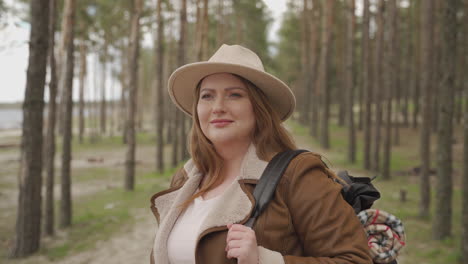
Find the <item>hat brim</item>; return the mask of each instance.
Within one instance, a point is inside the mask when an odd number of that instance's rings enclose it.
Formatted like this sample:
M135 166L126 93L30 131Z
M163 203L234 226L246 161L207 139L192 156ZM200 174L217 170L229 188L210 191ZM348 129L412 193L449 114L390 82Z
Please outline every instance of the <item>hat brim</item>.
M284 82L272 75L265 72L241 65L236 64L213 62L197 62L182 66L172 73L168 82L168 90L172 100L182 111L191 116L192 114L192 107L194 99L193 94L197 84L206 76L217 73L230 73L238 75L248 80L264 92L270 102L274 111L277 111L282 121L290 117L294 110L296 102L293 94L291 90Z

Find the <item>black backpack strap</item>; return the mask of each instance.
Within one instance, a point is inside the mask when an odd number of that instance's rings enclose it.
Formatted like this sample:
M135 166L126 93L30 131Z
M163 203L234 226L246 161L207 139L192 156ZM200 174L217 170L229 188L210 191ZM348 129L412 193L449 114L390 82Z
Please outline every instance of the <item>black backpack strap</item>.
M290 150L276 154L268 164L263 173L259 181L254 190L253 194L256 202L255 207L252 211L251 217L244 225L252 228L256 219L266 207L266 206L272 198L274 194L277 185L282 175L288 166L291 160L299 154L305 152L309 152L306 150Z

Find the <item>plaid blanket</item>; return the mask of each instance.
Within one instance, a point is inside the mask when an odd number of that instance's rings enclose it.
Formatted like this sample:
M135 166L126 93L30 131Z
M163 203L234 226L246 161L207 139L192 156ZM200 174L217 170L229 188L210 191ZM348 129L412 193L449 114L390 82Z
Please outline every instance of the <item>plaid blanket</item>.
M358 215L358 217L366 232L368 237L368 244L372 258L375 263L389 263L396 259L397 256L402 247L405 246L405 236L403 224L398 218L384 211L373 209L362 210Z

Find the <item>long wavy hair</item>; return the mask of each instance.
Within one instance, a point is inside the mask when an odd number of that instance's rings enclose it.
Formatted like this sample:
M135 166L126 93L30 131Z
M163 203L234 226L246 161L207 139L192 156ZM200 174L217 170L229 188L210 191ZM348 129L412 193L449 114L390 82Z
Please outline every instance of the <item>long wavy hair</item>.
M257 156L262 160L269 161L276 153L297 148L290 134L283 125L278 113L272 107L266 95L252 83L243 77L233 74L241 80L247 88L247 92L252 105L256 123L253 135L253 143L256 147ZM210 141L203 133L201 129L197 108L202 80L198 84L193 95L194 101L192 108L193 122L190 134L190 152L193 160L198 169L206 178L199 191L182 204L185 209L194 199L208 192L221 184L223 180L220 174L223 164L223 160L216 151L213 145Z

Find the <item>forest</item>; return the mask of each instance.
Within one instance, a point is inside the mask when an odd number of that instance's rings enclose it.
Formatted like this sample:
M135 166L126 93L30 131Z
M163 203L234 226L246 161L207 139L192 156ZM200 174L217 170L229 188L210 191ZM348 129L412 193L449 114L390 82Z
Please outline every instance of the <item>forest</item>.
M22 0L15 4L0 0L0 33L4 25L5 15L16 16L30 25L25 91L21 106L22 124L18 131L0 130L0 262L11 263L147 263L152 246L154 218L149 208L151 195L168 187L172 175L189 158L188 137L192 120L171 103L167 89L168 78L175 69L188 63L207 60L223 43L243 45L258 54L268 71L277 76L292 88L297 100L296 111L285 124L300 147L320 153L333 170L348 170L352 175L376 178L373 182L383 196L374 206L392 213L403 221L408 242L398 258L398 263L468 263L468 0L287 0L275 38L270 37L275 18L268 4L261 0L29 0Z

